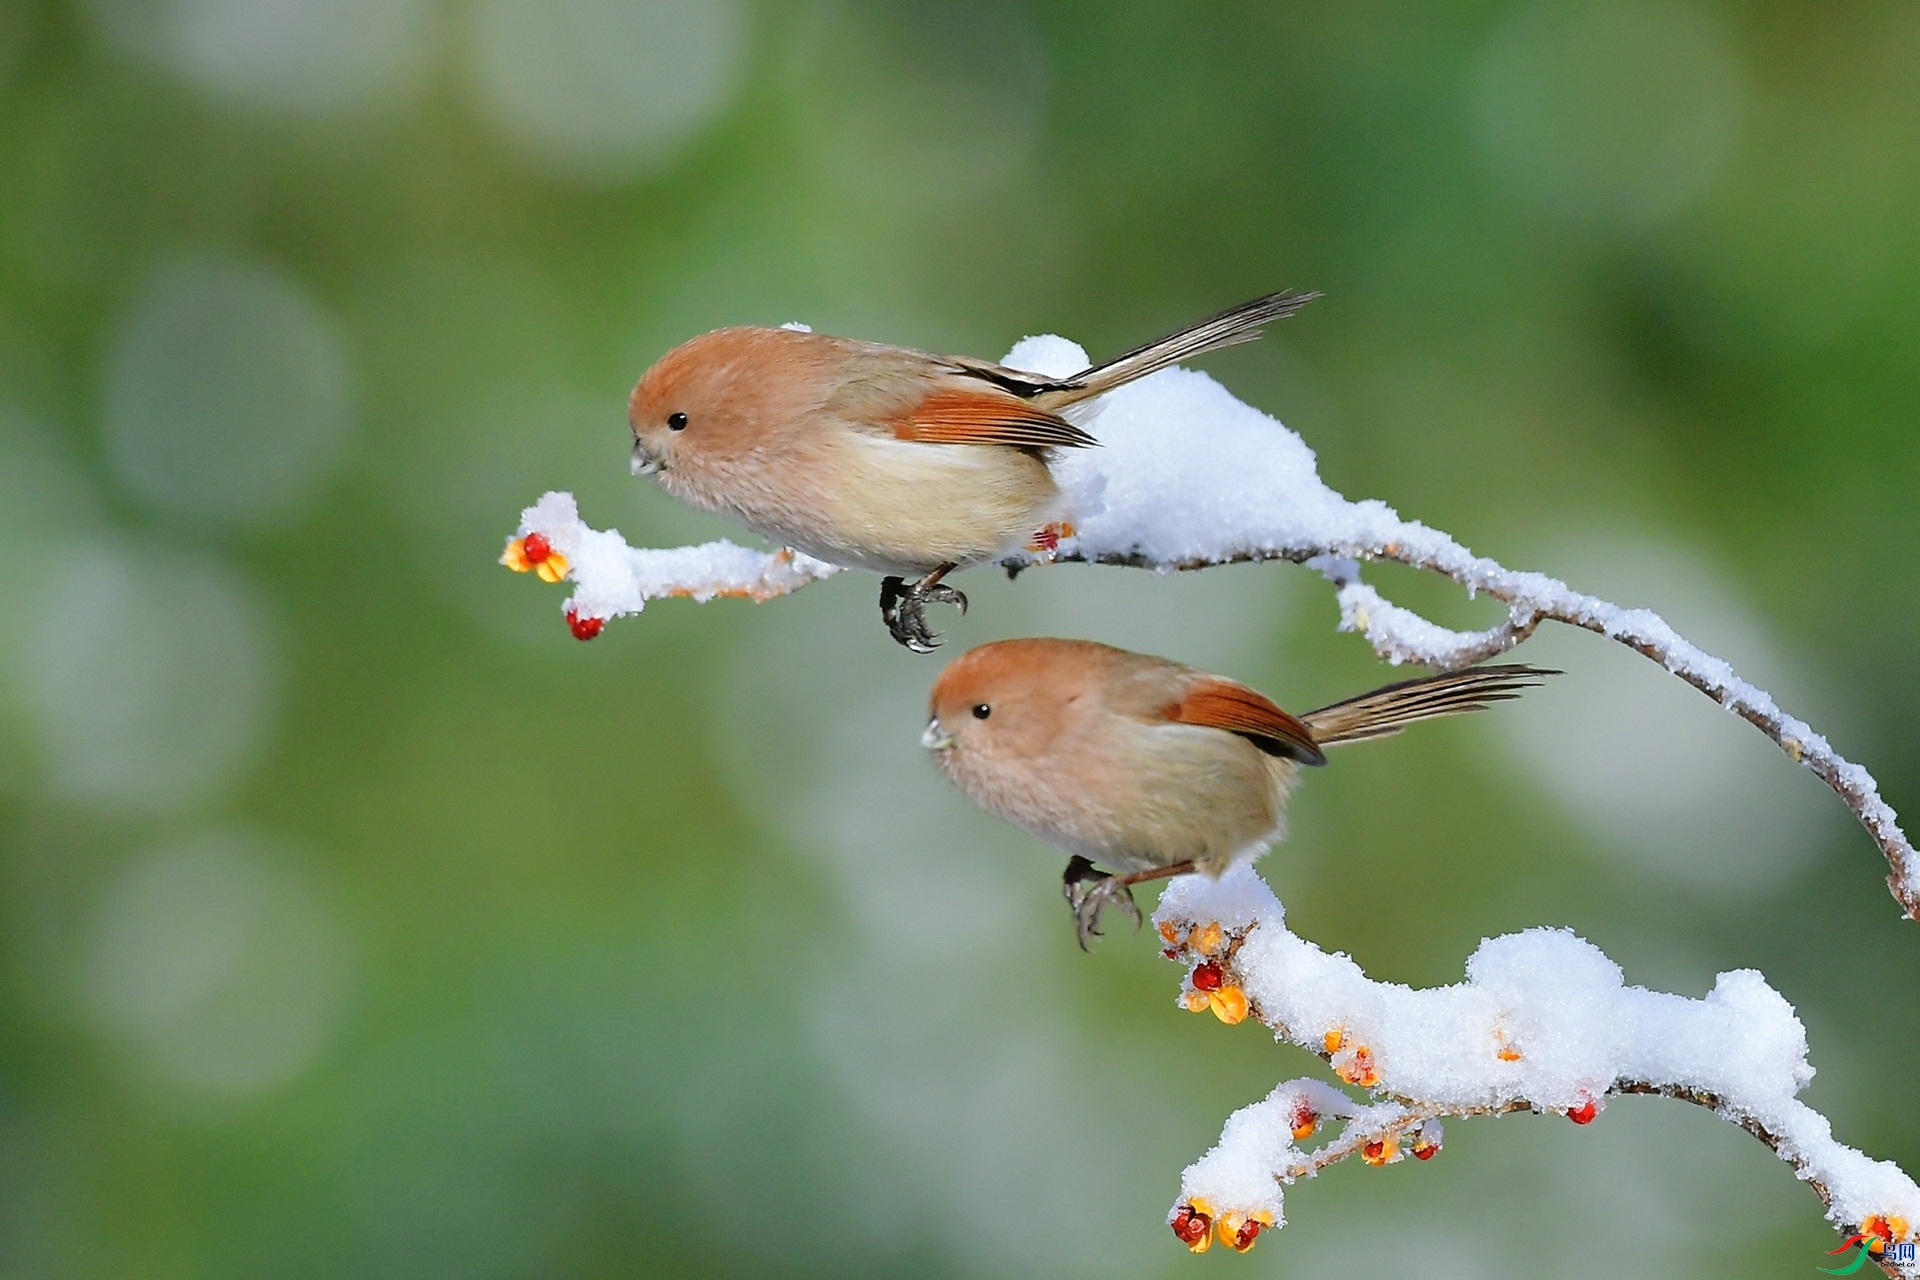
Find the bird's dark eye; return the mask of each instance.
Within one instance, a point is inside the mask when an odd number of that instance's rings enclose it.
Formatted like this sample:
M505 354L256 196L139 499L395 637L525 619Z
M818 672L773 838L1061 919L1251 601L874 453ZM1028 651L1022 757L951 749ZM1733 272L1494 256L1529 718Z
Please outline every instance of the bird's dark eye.
M975 704L971 709L971 713L976 719L983 720L987 719L990 715L992 710L989 704Z
M677 432L685 429L688 424L688 415L684 412L674 412L667 417L667 425L669 430Z

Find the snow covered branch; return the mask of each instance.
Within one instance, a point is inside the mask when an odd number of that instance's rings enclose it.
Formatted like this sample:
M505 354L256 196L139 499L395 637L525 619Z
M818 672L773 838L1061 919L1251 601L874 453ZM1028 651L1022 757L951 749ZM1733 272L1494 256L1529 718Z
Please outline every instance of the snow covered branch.
M1372 1094L1366 1105L1312 1078L1283 1082L1266 1099L1233 1113L1214 1148L1186 1169L1168 1225L1195 1252L1217 1240L1243 1252L1266 1230L1284 1225L1284 1187L1356 1154L1370 1166L1432 1157L1442 1148L1442 1120L1526 1110L1560 1114L1579 1125L1595 1122L1612 1096L1650 1093L1703 1105L1758 1137L1821 1195L1828 1219L1844 1234L1878 1239L1876 1260L1887 1275L1920 1276L1911 1248L1920 1214L1920 1187L1893 1163L1874 1160L1834 1139L1829 1121L1796 1098L1812 1077L1804 1028L1787 1002L1752 969L1723 973L1703 1001L1624 985L1620 968L1589 943L1564 930L1538 928L1484 941L1466 963L1466 982L1423 991L1371 980L1349 956L1328 953L1286 929L1282 906L1250 866L1242 865L1218 880L1191 874L1170 883L1153 918L1168 957L1189 966L1180 1003L1232 1025L1250 1018L1326 1059L1340 1079ZM1328 1119L1344 1122L1339 1136L1312 1151L1301 1147Z
M572 579L577 586L564 611L573 634L582 641L597 636L611 617L640 612L649 599L685 597L704 602L721 597L744 598L759 602L785 595L841 571L839 567L790 550L761 552L726 541L666 549L632 549L616 530L598 531L583 524L571 494L550 491L534 506L523 511L519 531L508 543L500 562L518 572L533 572L549 583Z
M1041 559L1019 554L1003 562L1011 573L1049 561L1081 561L1173 572L1260 559L1311 563L1337 587L1343 629L1359 631L1389 662L1455 668L1507 651L1550 619L1594 631L1640 652L1752 724L1837 793L1874 839L1890 865L1889 887L1908 918L1920 918L1920 860L1869 772L1841 756L1823 736L1647 610L1622 608L1543 574L1512 571L1376 500L1349 501L1320 480L1313 454L1300 437L1197 371L1170 368L1105 396L1084 424L1102 447L1064 452L1054 463L1074 532ZM524 512L502 562L576 585L565 614L576 637L592 638L611 617L634 613L661 596L774 598L840 571L837 567L790 551L760 552L725 542L673 549L633 549L616 533L585 526L569 493L550 493ZM1360 561L1391 561L1438 573L1508 605L1508 621L1479 632L1453 632L1389 602L1360 580ZM1085 352L1062 338L1037 336L1014 347L1007 365L1059 377L1086 366Z

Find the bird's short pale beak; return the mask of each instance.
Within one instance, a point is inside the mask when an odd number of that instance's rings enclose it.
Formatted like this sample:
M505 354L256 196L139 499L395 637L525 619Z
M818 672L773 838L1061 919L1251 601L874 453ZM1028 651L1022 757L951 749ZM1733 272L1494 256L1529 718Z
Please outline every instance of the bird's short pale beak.
M643 441L636 438L632 450L630 468L633 475L640 476L655 474L662 469L663 462L648 451Z
M943 729L938 717L930 719L921 737L921 744L929 750L943 751L954 745L954 738Z

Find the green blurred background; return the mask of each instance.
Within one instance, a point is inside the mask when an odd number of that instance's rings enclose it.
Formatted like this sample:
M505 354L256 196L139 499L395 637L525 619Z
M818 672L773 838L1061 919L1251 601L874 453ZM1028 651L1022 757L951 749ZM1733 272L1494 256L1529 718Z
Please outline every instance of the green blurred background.
M1078 953L1057 890L1060 857L967 808L915 743L937 665L887 641L862 574L768 605L665 603L581 646L561 623L562 594L493 563L522 506L558 487L640 545L727 535L626 474L625 392L666 346L719 323L779 322L990 357L1043 330L1109 353L1258 291L1297 285L1328 294L1261 344L1209 358L1213 374L1305 435L1336 488L1389 501L1505 561L1663 611L1875 769L1894 805L1920 813L1913 494L1920 477L1920 8L1908 0L1831 5L1664 0L1494 3L759 3L745 0L0 0L0 1278L1193 1275L1804 1276L1833 1244L1811 1193L1749 1136L1681 1103L1623 1100L1585 1130L1551 1117L1456 1123L1439 1162L1338 1170L1289 1194L1290 1225L1247 1257L1188 1257L1162 1224L1182 1166L1211 1145L1226 1114L1319 1062L1174 1007L1179 974L1139 935ZM1878 854L1834 798L1746 727L1637 657L1585 635L1552 635L1524 652L1572 673L1522 704L1343 755L1300 795L1294 838L1264 864L1300 932L1396 981L1449 982L1480 937L1543 922L1576 928L1643 983L1702 995L1717 970L1757 965L1802 1012L1820 1073L1807 1094L1849 1143L1920 1169L1910 1070L1920 1045L1920 932L1896 919ZM1309 572L1275 564L1169 578L1085 566L962 580L975 604L947 650L1014 633L1087 635L1209 665L1308 706L1388 679ZM1494 617L1444 584L1381 568L1371 581L1458 626Z

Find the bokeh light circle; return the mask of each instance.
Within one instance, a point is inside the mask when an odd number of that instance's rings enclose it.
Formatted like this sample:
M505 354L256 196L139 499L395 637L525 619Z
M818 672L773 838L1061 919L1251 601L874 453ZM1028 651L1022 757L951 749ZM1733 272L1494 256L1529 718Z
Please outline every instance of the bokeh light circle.
M1561 803L1603 856L1634 876L1648 875L1734 901L1749 901L1775 891L1818 860L1844 812L1825 788L1744 723L1635 652L1597 637L1557 627L1542 630L1521 653L1527 660L1568 673L1492 717L1526 776ZM1596 536L1553 560L1571 584L1627 605L1652 605L1685 635L1774 694L1784 706L1830 729L1836 724L1830 711L1807 705L1808 674L1786 656L1768 628L1705 564L1681 549L1649 542Z
M1484 53L1475 90L1475 134L1481 149L1516 186L1570 221L1636 230L1663 222L1706 190L1723 169L1736 141L1745 98L1744 77L1726 33L1711 13L1678 0L1526 0L1495 30Z
M482 107L512 145L535 163L561 177L591 181L618 180L640 175L671 159L685 141L725 107L738 86L747 49L748 17L740 0L485 0L477 15L471 51L472 72Z
M1029 7L1000 0L963 6L919 5L864 7L833 3L817 6L800 25L796 48L802 106L794 121L812 156L830 174L829 188L847 193L858 203L945 209L963 206L1034 176L1032 167L1044 147L1048 110L1053 97L1052 70L1044 41Z
M124 51L163 66L208 91L246 103L302 116L355 115L401 95L420 75L432 53L432 11L425 0L121 0L82 0L82 6L104 38Z
M48 787L69 802L137 812L176 812L218 796L240 778L266 737L277 707L278 666L267 616L248 584L215 562L175 553L98 542L62 549L62 577L21 624L19 691L44 757Z
M330 902L296 860L257 835L217 830L143 853L122 869L96 902L84 942L80 995L85 1018L96 1030L126 1046L141 1066L165 1080L211 1095L250 1095L282 1084L307 1066L323 1045L346 989L351 951L347 933Z
M319 306L289 278L262 264L220 253L205 252L165 261L153 269L138 290L112 339L103 388L102 423L109 461L127 486L164 512L214 522L264 526L289 520L311 503L340 460L351 426L350 374L343 340Z

